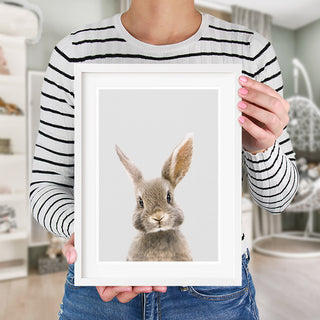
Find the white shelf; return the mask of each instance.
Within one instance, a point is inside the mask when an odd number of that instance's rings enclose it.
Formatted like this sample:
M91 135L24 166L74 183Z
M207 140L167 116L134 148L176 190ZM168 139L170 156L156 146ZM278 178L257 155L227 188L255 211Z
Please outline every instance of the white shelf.
M26 199L26 194L22 192L14 192L10 193L0 193L0 205L14 202L25 201Z
M24 277L26 277L28 272L27 262L26 261L22 264L17 266L12 266L1 268L1 265L0 268L0 280L7 280L15 278Z
M49 232L45 229L36 221L32 215L30 215L30 226L29 243L29 247L31 247L44 246L49 244Z
M7 85L11 85L18 86L22 85L23 87L25 84L25 78L24 76L10 75L0 75L0 82L1 84L4 83Z
M6 122L10 121L14 122L19 121L24 122L25 120L26 115L24 114L17 115L11 114L13 115L8 114L4 114L0 113L0 121L8 123Z
M48 241L40 240L36 240L29 243L29 245L30 248L33 247L46 246L50 244L49 239Z
M27 239L28 235L28 234L27 230L21 229L17 229L17 230L10 233L0 233L0 241L7 241L18 240Z
M20 161L25 162L26 160L26 154L22 153L5 154L1 154L0 152L0 161L12 161L12 160L16 161Z
M0 75L0 97L7 103L13 103L24 113L20 115L8 114L0 114L0 138L10 139L10 148L13 154L0 154L0 163L1 173L0 186L6 186L14 192L7 194L0 194L0 204L7 204L13 207L16 213L15 217L18 228L8 233L0 233L0 280L10 279L27 276L28 270L28 248L29 230L27 222L29 215L27 203L28 186L27 179L28 158L27 137L27 129L26 86L26 45L25 38L0 35L0 41L10 74L6 75Z
M0 138L10 139L10 147L11 151L15 154L24 154L26 151L26 116L22 115L21 116L11 115L6 115L0 114Z

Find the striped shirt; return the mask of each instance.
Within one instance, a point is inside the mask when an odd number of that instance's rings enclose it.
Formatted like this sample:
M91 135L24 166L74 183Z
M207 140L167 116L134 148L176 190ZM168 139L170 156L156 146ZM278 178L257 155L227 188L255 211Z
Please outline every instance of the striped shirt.
M283 85L281 73L275 52L271 44L261 35L242 26L226 22L206 13L202 13L202 22L196 33L182 42L165 45L154 45L143 42L133 37L124 27L121 22L121 13L112 16L71 33L59 41L52 52L42 87L40 104L40 120L32 166L29 199L33 217L46 229L57 236L68 238L74 231L74 198L73 194L74 180L74 64L83 62L90 63L192 63L229 64L234 63L242 65L242 74L266 84L283 96ZM251 196L258 205L273 214L281 213L289 204L297 191L299 178L291 142L285 127L280 137L265 152L254 155L242 149L243 169L242 178L246 173Z

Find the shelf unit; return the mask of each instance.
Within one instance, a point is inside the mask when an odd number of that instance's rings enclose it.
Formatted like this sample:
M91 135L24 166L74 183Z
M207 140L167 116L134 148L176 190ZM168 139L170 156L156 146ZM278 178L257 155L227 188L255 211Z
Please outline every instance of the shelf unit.
M0 205L7 205L14 209L17 228L8 233L0 233L0 280L3 280L27 276L28 272L28 192L27 165L28 161L27 136L27 119L26 96L26 49L25 38L21 37L13 37L0 34L0 42L10 73L9 75L0 75L0 97L6 102L16 104L22 111L22 115L10 115L0 114L0 138L6 138L10 139L10 154L0 154L0 186L6 188L12 192L4 193L0 193Z

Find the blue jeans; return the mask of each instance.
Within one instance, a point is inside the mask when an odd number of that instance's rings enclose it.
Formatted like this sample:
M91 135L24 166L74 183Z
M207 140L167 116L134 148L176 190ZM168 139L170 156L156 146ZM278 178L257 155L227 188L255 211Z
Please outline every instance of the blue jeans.
M70 265L66 279L64 296L60 307L59 316L59 320L171 320L259 320L259 315L255 300L255 288L248 267L250 257L249 253L242 256L242 285L225 287L221 286L188 286L184 287L174 286L167 286L167 292L163 293L157 292L141 293L127 303L120 303L116 297L111 301L106 302L101 299L97 291L95 286L74 286L74 265Z

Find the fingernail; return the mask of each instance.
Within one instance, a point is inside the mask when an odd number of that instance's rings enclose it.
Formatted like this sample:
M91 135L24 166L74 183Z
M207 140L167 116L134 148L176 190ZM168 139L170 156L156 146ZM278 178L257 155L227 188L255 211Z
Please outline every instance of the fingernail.
M157 289L161 292L166 292L167 288L165 287L160 287Z
M68 263L70 264L70 252L67 252L66 257Z
M239 121L242 125L245 121L244 117L241 116L239 117Z
M152 291L152 287L148 287L143 290L146 292L151 292Z
M246 103L245 103L242 101L241 100L238 104L238 107L241 109L245 109L247 107Z
M121 289L120 287L118 291L123 292L128 292L132 291L132 288L130 287L121 287Z
M248 79L244 76L240 76L240 81L244 83L246 83Z
M239 91L240 94L245 95L249 92L248 91L246 88L240 88Z

